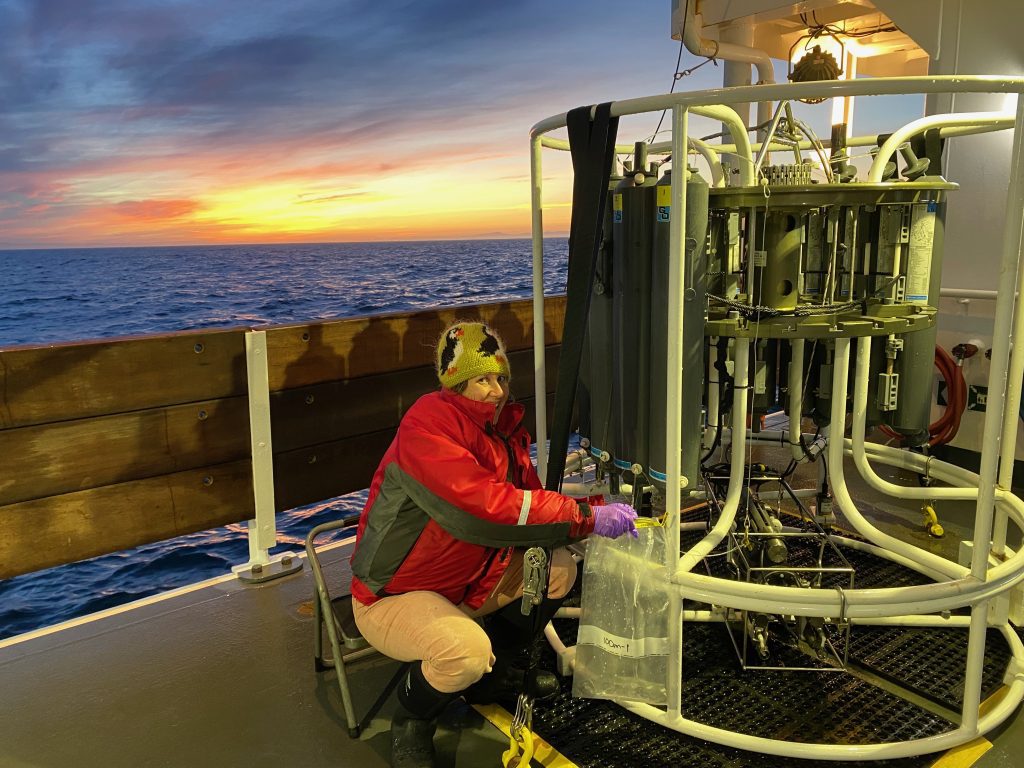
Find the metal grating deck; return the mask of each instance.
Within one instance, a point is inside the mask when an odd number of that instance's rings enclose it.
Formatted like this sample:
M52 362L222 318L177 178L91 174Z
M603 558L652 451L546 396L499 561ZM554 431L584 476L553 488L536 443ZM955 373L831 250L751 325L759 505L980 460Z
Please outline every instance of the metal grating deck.
M684 711L689 719L750 735L808 743L873 744L932 736L953 729L955 723L853 674L830 672L797 672L741 669L723 624L687 623L684 628ZM601 768L707 766L729 768L823 768L836 763L769 756L721 746L663 729L607 701L571 698L572 680L566 679L560 696L549 702L537 702L534 717L534 730L580 768ZM958 711L962 697L962 672L966 655L966 629L916 629L858 626L851 631L850 663L951 710ZM868 553L842 548L857 571L857 587L898 586L927 583L926 577ZM989 632L983 698L999 689L1010 653L997 630ZM934 764L935 754L898 760L843 762L851 768L921 768ZM555 625L564 642L574 644L577 622L558 620ZM726 575L723 557L706 560L715 575Z

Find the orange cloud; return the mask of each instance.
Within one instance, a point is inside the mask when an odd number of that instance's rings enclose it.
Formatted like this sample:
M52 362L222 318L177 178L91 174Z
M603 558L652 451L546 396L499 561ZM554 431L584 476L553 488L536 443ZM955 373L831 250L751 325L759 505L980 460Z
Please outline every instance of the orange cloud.
M128 200L119 202L110 207L113 213L136 221L159 222L187 218L200 210L202 206L197 201L188 199L168 200L151 199L149 200Z

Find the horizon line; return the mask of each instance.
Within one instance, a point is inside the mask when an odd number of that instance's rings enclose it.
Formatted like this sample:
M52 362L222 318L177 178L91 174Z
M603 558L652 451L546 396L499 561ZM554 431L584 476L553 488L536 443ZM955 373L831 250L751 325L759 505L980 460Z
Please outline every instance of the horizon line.
M70 245L48 246L10 246L0 245L0 252L45 251L137 249L144 248L162 249L181 248L201 248L269 246L335 245L344 244L359 245L428 242L457 242L513 240L529 240L533 236L529 234L518 235L496 233L488 236L472 237L420 238L375 240L340 240L273 242L180 243L164 245L141 244L137 245ZM569 232L556 232L544 235L542 239L563 239L569 237Z

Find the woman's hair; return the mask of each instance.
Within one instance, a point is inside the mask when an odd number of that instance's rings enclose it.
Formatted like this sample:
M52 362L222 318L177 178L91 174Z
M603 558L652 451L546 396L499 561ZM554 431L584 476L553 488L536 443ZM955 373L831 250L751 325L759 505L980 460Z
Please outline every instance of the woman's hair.
M467 379L449 388L450 390L459 394L464 394L469 384L472 379ZM515 402L515 399L510 389L507 403ZM506 377L510 383L511 376Z

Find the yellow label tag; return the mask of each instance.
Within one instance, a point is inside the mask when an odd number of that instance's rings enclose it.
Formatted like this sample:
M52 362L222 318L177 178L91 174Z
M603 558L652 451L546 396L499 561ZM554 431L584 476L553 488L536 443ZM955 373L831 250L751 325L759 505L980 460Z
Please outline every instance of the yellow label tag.
M669 206L671 203L671 185L662 185L656 187L656 204L659 206Z
M614 194L613 197L613 211L623 211L623 198L622 194Z

